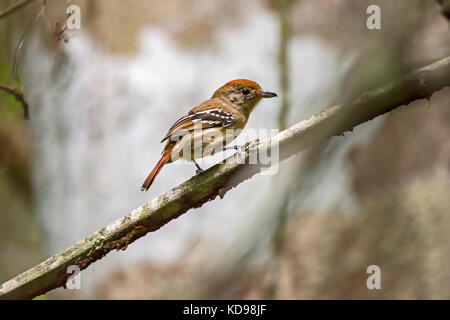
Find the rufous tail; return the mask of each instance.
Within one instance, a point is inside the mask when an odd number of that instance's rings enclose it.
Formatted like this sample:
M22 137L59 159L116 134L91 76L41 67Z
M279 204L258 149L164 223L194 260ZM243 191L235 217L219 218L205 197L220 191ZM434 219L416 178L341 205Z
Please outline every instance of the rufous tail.
M167 163L171 156L171 152L173 148L173 145L168 144L165 149L163 154L161 158L148 176L144 182L141 188L141 191L146 191L149 189L153 182L156 177L164 165Z

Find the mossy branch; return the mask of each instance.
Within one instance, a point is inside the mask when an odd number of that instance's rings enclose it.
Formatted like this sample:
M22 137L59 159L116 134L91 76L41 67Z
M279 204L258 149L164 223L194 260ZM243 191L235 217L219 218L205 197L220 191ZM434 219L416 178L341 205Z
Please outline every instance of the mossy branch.
M450 56L411 73L385 86L362 95L353 102L334 106L263 141L253 142L247 145L244 152L229 157L226 163L219 164L196 176L138 208L74 245L3 284L0 288L0 299L20 299L33 298L55 288L64 286L69 276L66 270L71 265L78 265L81 271L113 250L125 250L128 245L147 234L156 230L191 209L199 207L218 196L223 197L227 191L260 172L261 165L240 164L252 154L266 149L270 150L279 146L280 161L333 136L338 136L358 125L418 99L429 99L433 92L450 85Z

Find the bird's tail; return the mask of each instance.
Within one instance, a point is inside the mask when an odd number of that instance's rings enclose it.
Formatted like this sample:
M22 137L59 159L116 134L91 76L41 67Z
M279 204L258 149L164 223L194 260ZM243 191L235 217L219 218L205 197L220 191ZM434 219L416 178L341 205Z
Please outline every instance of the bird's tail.
M171 156L171 152L173 148L173 145L168 144L165 149L161 158L148 176L144 182L141 188L141 191L146 191L149 189L155 178L158 174L162 168L169 160Z

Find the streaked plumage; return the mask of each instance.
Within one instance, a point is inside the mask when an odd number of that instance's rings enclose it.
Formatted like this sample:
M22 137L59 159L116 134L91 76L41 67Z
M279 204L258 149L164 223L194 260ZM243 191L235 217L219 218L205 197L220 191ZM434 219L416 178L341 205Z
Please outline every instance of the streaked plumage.
M189 111L188 114L182 117L175 122L164 137L161 142L167 141L161 158L147 178L141 188L142 192L148 190L154 179L164 165L182 158L193 161L197 158L213 154L216 150L224 147L233 140L234 140L247 123L250 114L258 102L263 98L276 97L275 93L262 91L260 86L256 82L245 79L237 79L227 83L215 91L212 97ZM196 144L196 141L202 142ZM190 151L186 154L186 150Z

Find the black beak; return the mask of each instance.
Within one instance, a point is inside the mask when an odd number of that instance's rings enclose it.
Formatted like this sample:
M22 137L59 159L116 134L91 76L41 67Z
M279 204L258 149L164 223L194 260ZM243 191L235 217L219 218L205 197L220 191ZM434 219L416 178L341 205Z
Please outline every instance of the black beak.
M276 93L267 91L262 91L261 96L264 98L269 98L278 97L278 95Z

